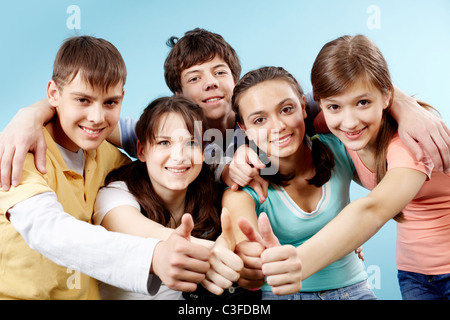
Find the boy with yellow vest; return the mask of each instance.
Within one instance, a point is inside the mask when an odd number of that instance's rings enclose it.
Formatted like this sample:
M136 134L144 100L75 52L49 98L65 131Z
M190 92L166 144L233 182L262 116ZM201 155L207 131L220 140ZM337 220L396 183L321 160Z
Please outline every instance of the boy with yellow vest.
M202 280L209 267L209 249L189 243L192 221L189 216L184 217L183 223L167 242L110 232L101 227L90 224L97 193L109 172L129 161L116 147L105 141L117 124L124 92L123 88L126 78L126 67L121 55L112 44L102 39L83 36L66 40L59 50L55 60L52 80L47 84L47 99L56 109L58 115L43 128L47 146L46 163L46 175L35 169L33 153L27 155L20 184L7 192L0 190L0 299L99 299L97 282L94 278L128 290L148 294L156 293L162 280L175 290L194 290L196 283ZM173 266L167 262L171 255L181 255L182 265ZM183 250L174 252L175 243L180 244Z

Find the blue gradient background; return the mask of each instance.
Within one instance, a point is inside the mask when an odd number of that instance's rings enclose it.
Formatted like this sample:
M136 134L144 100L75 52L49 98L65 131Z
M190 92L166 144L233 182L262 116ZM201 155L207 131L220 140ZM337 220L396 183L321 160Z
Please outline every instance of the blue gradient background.
M221 34L238 51L244 72L266 65L280 65L295 75L306 92L311 89L309 77L312 64L320 48L327 42L341 35L362 33L374 40L383 52L390 66L394 83L406 92L437 107L448 124L450 117L449 101L447 95L450 85L450 0L419 1L415 0L338 0L293 1L287 0L230 0L220 3L202 0L187 1L177 0L132 0L128 1L110 0L35 1L19 0L15 1L2 1L0 15L0 87L1 107L0 128L2 130L18 109L45 97L46 85L51 76L54 55L65 38L85 34L104 38L115 44L122 54L128 67L128 76L122 116L138 117L148 102L160 96L171 94L164 82L163 63L169 50L165 43L170 36L180 36L197 26ZM395 255L395 223L389 222L382 230L364 245L369 281L380 299L401 299L396 276ZM67 27L67 20L71 21L72 13L66 11L71 4L80 7L81 26L73 31ZM368 9L371 5L379 7L379 28L370 28L374 13ZM368 191L353 185L352 198L364 196Z

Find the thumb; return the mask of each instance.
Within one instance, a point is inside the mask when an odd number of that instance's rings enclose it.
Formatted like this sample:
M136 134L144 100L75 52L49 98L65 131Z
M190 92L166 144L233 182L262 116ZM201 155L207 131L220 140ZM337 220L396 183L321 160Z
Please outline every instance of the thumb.
M241 231L247 238L250 242L257 242L264 246L263 240L261 236L256 229L246 218L240 217L238 220L238 225Z
M35 162L36 168L43 174L47 173L46 172L46 154L47 146L45 140L41 140L43 141L39 141L36 147L35 152Z
M235 251L234 250L236 243L236 242L233 230L230 213L227 208L222 208L221 219L222 235L223 239L227 242L229 250Z
M191 215L186 213L182 217L181 224L176 228L175 232L180 236L188 240L190 240L190 236L194 226L194 223Z
M260 233L263 239L264 246L267 248L275 247L280 245L278 238L274 234L270 224L269 218L268 218L266 213L262 212L264 213L261 213L258 219L258 225Z

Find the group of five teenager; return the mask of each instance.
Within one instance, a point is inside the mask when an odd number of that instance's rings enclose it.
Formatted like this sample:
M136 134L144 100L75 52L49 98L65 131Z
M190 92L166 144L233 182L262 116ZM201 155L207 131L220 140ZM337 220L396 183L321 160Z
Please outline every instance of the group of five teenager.
M235 51L221 36L201 29L194 29L177 41L171 38L173 47L165 63L165 79L174 96L157 99L149 104L138 121L118 119L125 80L102 79L90 65L66 66L62 76L54 76L48 87L48 98L21 112L2 133L2 204L2 227L10 233L3 241L24 242L39 253L29 254L31 261L41 254L62 266L71 267L102 281L103 299L146 298L179 299L182 291L198 293L184 297L260 298L307 299L376 299L367 284L363 265L353 251L375 234L390 218L398 217L398 263L400 287L404 298L448 298L449 251L450 201L448 167L449 130L440 120L392 85L385 60L375 45L364 36L342 37L325 45L317 57L312 70L313 99L305 94L291 74L279 67L266 67L251 71L240 80L241 67ZM60 201L63 207L58 209L87 222L91 220L116 234L128 234L129 244L118 251L128 256L111 255L109 262L117 261L118 265L93 267L93 250L100 256L107 250L108 231L100 242L90 242L102 229L94 226L90 237L84 237L84 228L72 230L71 241L52 217L41 214L25 215L30 206L46 208L47 201L54 205ZM48 178L49 156L41 146L47 144L50 149L53 140L63 159L61 168L51 170L65 172L78 171L79 186L69 186L86 199L85 184L98 189L88 192L97 198L84 208L85 217L79 218L74 208L67 209L60 198L61 190ZM97 169L88 169L90 154L106 138L138 159L134 163L117 155L119 163L109 163L100 176ZM146 258L152 260L146 271L158 276L165 285L152 297L141 287L145 273L132 268L139 250L131 253L134 241L148 248ZM233 129L236 134L230 147L202 140L208 127L223 132ZM365 197L349 203L349 186L353 178L372 191ZM33 123L38 112L33 139L20 148L13 142L29 138L13 128ZM315 134L312 122L319 105L331 133ZM411 143L405 131L414 131L418 124L435 128L426 135L414 137L426 151ZM224 151L231 158L211 166L206 159ZM3 296L16 297L10 283L2 283L0 287ZM230 187L223 192L214 181L214 174ZM80 262L61 254L62 250L77 252ZM256 147L238 143L243 132ZM60 248L48 246L55 239L48 227L59 236ZM35 151L36 157L28 155L20 181L21 170L27 150ZM276 168L276 174L262 174L267 164ZM22 258L12 255L12 250L3 249L13 263ZM92 184L86 179L93 170L99 180ZM140 243L145 238L158 239L151 245ZM44 130L46 144L41 141L42 125L49 121ZM429 277L439 276L431 291ZM163 245L172 255L157 254ZM263 164L259 158L262 153L271 163ZM417 284L418 274L428 279ZM14 186L7 192L11 174ZM73 218L63 230L72 229ZM29 230L39 229L49 237ZM70 110L65 105L80 104ZM417 160L410 154L423 154ZM58 198L47 200L52 193ZM143 261L135 266L145 268ZM53 118L53 107L58 117Z

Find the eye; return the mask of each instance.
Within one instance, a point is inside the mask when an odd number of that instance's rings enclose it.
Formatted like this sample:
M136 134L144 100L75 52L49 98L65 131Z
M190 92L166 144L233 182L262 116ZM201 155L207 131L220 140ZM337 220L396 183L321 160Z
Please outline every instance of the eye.
M170 146L170 141L166 140L162 140L160 141L159 142L158 140L157 145L164 146Z
M194 139L189 141L188 140L187 145L189 147L198 147L199 145L199 143L195 140Z
M188 83L193 83L199 81L200 77L196 76L195 76L191 78L189 78Z
M327 106L327 109L330 111L337 111L341 108L339 107L341 106L335 104Z
M259 118L255 118L253 121L253 124L258 125L260 125L264 123L266 119L262 117L257 117Z
M118 105L119 103L119 101L115 100L109 100L104 102L105 106L107 106L111 108L112 108Z
M227 72L223 70L219 71L217 71L216 74L220 76L221 75L227 75Z
M76 101L80 104L85 105L89 104L90 101L88 99L84 98L77 98Z
M284 114L289 114L293 112L295 108L293 106L289 105L287 106L286 106L281 109L281 113Z
M370 103L370 101L368 100L360 100L359 102L358 100L357 106L361 106L364 107L369 105Z

